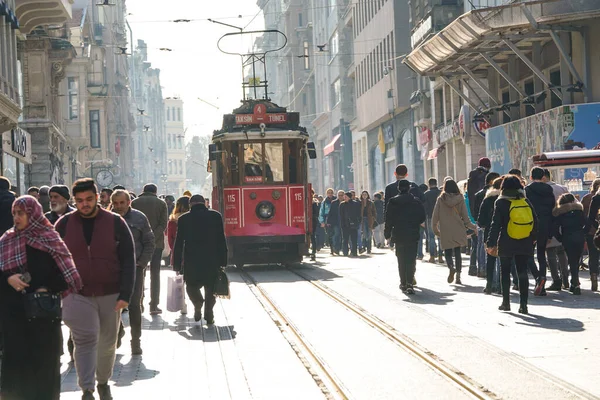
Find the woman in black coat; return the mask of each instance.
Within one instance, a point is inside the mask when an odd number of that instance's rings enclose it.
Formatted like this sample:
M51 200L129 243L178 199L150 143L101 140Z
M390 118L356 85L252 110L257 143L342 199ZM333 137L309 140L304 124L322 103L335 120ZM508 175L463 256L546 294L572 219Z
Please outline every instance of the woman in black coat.
M583 205L577 201L572 194L567 193L560 196L557 207L553 210L554 224L554 236L562 243L566 253L571 273L571 283L569 291L575 295L580 295L581 293L579 278L579 265L584 245L586 229L586 219L583 212Z
M495 202L493 218L487 241L487 253L493 255L497 253L500 258L501 266L503 301L498 310L505 311L510 311L510 279L511 265L514 258L519 279L520 301L519 313L528 314L527 306L529 282L527 272L528 259L533 255L534 243L537 236L538 222L537 217L529 200L525 199L527 204L531 209L533 217L532 229L529 236L523 239L513 239L508 234L508 228L510 217L511 202L517 200L526 198L523 187L518 177L511 175L506 175L501 186L501 194Z

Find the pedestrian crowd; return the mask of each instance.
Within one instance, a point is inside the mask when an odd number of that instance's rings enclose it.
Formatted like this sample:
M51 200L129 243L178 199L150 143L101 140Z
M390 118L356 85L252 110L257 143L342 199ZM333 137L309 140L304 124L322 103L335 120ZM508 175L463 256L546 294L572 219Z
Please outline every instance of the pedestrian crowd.
M589 268L592 291L598 291L598 273L600 254L600 236L598 215L600 210L600 178L591 183L590 193L579 199L579 195L552 180L552 174L548 169L533 167L526 179L520 170L514 169L503 176L491 170L491 161L484 156L461 186L451 177L446 177L440 186L436 178L430 178L425 186L409 181L406 165L398 165L395 172L396 181L372 196L364 190L357 199L353 191L347 192L328 189L324 198L313 193L313 218L312 259L323 246L329 246L330 254L355 257L360 253L370 253L372 247L393 247L397 256L401 290L407 294L414 294L416 261L424 259L424 247L429 256L428 263L445 263L448 269L447 283L462 285L462 258L466 255L469 264L468 275L486 279L484 293L490 295L495 293L503 295L499 310L510 311L510 290L520 293L519 313L527 314L530 276L534 279L533 296L546 296L547 291L567 290L574 295L581 295L580 271ZM552 280L551 284L547 282L548 269Z
M131 332L131 355L142 355L142 316L144 309L144 285L146 270L150 269L150 289L149 312L152 316L160 313L160 270L163 259L185 280L188 296L194 307L194 319L201 322L203 305L206 324L214 324L213 308L215 303L213 288L219 268L227 264L227 250L221 214L208 208L204 196L187 193L176 201L173 196L157 196L157 185L147 183L139 197L122 186L99 190L92 179L80 179L70 188L63 185L32 187L21 198L14 195L8 178L0 177L0 326L2 333L2 359L0 375L0 398L8 400L55 400L60 398L60 359L64 345L61 326L63 322L69 329L68 348L75 366L83 400L95 399L95 393L103 400L112 399L109 381L112 375L118 347L125 332L121 319L122 312L128 312ZM209 227L198 231L198 226ZM188 313L185 306L181 314Z

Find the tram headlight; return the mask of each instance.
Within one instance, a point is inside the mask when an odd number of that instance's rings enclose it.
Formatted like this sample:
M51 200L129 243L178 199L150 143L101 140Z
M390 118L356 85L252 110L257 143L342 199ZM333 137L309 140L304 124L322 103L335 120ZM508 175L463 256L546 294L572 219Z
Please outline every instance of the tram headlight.
M270 202L266 201L263 201L257 205L256 211L257 217L263 220L269 220L273 218L275 213L275 209L274 205Z

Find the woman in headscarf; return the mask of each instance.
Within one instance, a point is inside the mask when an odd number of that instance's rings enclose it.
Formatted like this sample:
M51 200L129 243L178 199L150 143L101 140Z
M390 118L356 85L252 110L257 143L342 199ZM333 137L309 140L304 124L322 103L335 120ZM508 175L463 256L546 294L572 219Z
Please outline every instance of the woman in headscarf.
M177 199L175 206L171 215L170 215L167 227L167 236L169 248L171 249L171 265L173 265L173 258L174 254L172 250L173 250L176 238L177 230L177 223L180 216L190 211L190 197L184 195L184 196ZM184 298L184 306L181 311L181 314L187 314L187 305ZM185 289L183 292L185 293Z
M62 345L61 321L48 319L27 319L25 312L25 294L40 292L61 293L65 295L70 291L81 290L82 282L69 251L57 232L43 214L42 208L36 199L30 196L22 196L14 202L12 208L14 227L7 231L0 239L0 315L3 329L4 349L0 377L0 398L7 400L58 400L60 396L60 357Z

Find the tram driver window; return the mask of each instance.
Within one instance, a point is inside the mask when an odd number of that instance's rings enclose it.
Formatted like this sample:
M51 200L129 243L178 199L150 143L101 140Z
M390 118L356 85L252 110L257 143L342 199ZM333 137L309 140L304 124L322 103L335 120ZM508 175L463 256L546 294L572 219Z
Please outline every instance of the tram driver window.
M277 182L284 182L284 160L283 143L265 143L265 162L266 178L266 182L270 183Z
M297 166L298 158L298 148L297 143L290 141L289 144L289 152L288 156L289 170L289 184L295 184L298 182L297 175L298 170Z
M244 146L244 183L263 183L263 162L262 145L259 143L246 143Z

